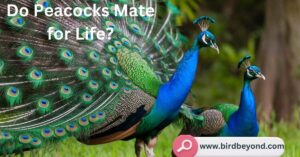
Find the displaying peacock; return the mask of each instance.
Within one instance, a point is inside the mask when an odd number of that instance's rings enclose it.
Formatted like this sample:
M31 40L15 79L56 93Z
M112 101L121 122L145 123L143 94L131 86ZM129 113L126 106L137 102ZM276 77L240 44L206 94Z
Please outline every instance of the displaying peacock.
M173 15L179 11L169 1L145 0L78 0L74 1L64 0L12 0L0 2L0 88L1 93L0 102L0 154L11 154L42 147L62 140L68 137L75 137L82 142L88 144L100 144L120 140L137 138L138 145L144 142L147 149L148 156L154 156L153 149L155 138L159 132L176 118L181 106L189 92L195 76L200 48L211 47L218 50L214 35L207 30L210 23L214 23L214 20L208 17L201 17L194 22L200 25L201 32L196 39L194 46L182 56L181 49L180 33L173 28ZM110 12L114 12L116 4L134 6L142 5L155 8L155 17L144 16L134 17L108 16L90 17L83 13L77 17L54 16L50 17L41 14L33 16L33 4L40 4L45 9L51 7L74 7L85 8L94 5L101 7L108 7ZM71 30L80 29L80 37L85 39L78 42L74 34L70 34L69 40L60 40L53 33L52 40L48 40L47 31L51 28L57 30ZM111 39L95 40L86 27L96 27L100 30L110 28L114 30ZM26 7L30 9L29 15L25 17L18 15L7 17L7 4L13 4L19 7ZM167 7L166 15L159 12Z
M251 82L258 78L265 79L264 75L262 74L260 69L256 66L251 66L249 60L252 57L246 55L239 63L237 68L245 70L244 77L244 84L242 90L240 101L240 105L238 106L230 104L220 104L215 106L210 109L192 109L186 105L182 107L180 116L184 122L184 128L180 134L190 134L194 136L257 136L259 131L258 121L256 115L256 104L254 95L251 89Z

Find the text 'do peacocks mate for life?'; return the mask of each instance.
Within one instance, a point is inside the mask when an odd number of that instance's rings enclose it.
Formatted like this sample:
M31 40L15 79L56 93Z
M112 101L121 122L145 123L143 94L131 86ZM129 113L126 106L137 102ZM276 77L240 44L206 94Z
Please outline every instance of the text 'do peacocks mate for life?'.
M94 4L90 7L73 7L75 8L69 7L64 7L66 8L58 7L49 7L45 8L43 5L37 4L38 5L34 5L34 16L39 16L37 15L42 14L48 17L54 17L52 16L59 17L79 17L83 15L83 14L88 17L97 17L95 16L101 17L99 16L107 17L111 15L123 17L129 17L127 16L133 17L144 16L153 17L155 12L154 8L142 6L142 5L134 7L130 7L126 4L121 6L117 4L114 5L109 7L99 7L95 4ZM20 8L16 5L12 4L8 4L10 5L7 5L7 16L12 17L10 16L15 16L19 14L20 16L27 17L29 14L29 9L26 7L20 7Z

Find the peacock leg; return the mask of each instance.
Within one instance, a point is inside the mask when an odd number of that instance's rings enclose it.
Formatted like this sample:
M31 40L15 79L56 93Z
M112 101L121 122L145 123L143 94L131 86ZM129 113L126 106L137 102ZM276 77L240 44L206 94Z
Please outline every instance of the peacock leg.
M157 137L153 137L155 138L150 139L146 145L145 143L145 149L146 157L155 157L154 150L154 148L157 142Z
M137 138L135 142L135 152L137 157L141 157L142 147L143 149L144 141L142 140Z

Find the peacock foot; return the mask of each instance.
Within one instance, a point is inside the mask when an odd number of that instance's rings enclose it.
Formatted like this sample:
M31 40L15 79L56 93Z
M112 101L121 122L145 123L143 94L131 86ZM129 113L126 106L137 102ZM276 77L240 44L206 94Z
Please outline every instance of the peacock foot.
M145 149L146 157L155 157L154 148L157 142L157 137L153 137L155 138L150 139L147 144L143 145L145 146Z

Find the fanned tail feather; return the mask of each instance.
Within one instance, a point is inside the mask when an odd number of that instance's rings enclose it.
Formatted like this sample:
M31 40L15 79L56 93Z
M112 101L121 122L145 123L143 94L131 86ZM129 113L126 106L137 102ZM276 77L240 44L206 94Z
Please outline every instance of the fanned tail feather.
M56 142L71 136L83 138L90 135L96 128L98 129L105 124L109 124L109 117L120 112L116 111L121 97L132 90L142 89L147 93L155 97L156 92L160 84L168 80L174 71L177 63L180 59L181 51L180 33L173 28L172 23L174 10L170 9L164 17L160 17L159 8L165 6L164 1L148 0L107 0L103 1L95 0L20 0L16 1L0 1L0 8L0 132L0 154L10 154L33 148L38 148L50 143ZM113 4L136 6L141 5L155 8L155 17L116 17L112 15L105 17L87 17L83 15L79 17L50 17L40 14L36 17L32 14L34 4L41 4L45 7L90 7L95 4L100 7L107 6L113 11ZM111 40L92 40L88 38L84 41L77 41L74 33L69 33L69 40L48 40L47 30L51 27L60 30L70 30L74 32L76 28L80 28L80 33L83 37L87 33L85 27L97 27L100 31L109 27L114 29ZM20 7L24 6L30 9L30 14L26 17L19 16L7 17L7 4L14 4Z

